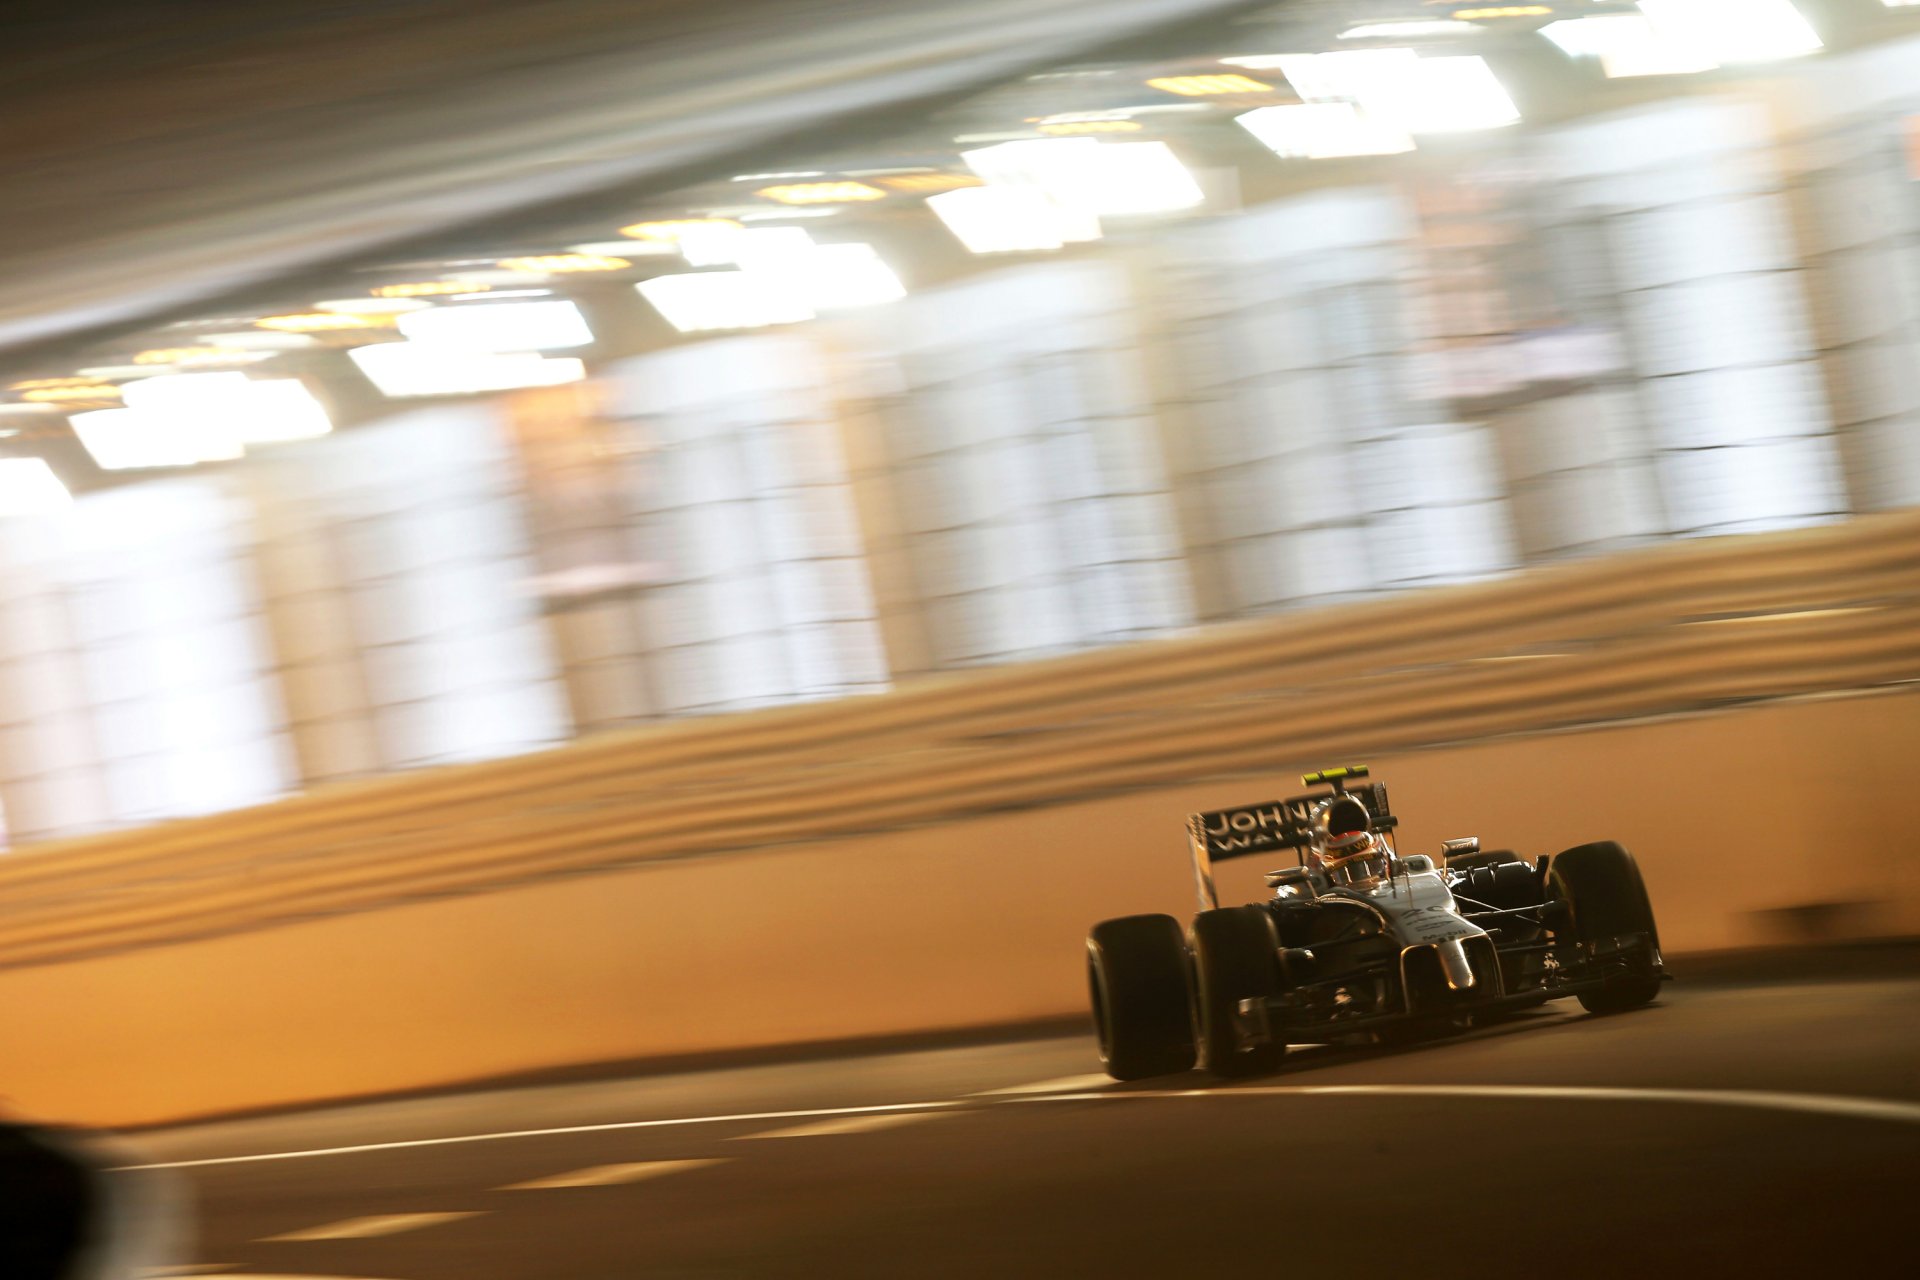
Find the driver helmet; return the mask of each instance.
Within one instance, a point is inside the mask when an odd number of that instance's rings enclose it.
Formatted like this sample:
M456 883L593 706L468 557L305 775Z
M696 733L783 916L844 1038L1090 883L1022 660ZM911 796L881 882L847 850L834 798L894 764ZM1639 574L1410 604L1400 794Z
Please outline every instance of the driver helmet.
M1313 843L1323 869L1330 873L1341 872L1339 878L1348 880L1374 878L1384 874L1383 845L1371 826L1371 815L1362 801L1355 796L1343 793L1330 799L1314 816Z

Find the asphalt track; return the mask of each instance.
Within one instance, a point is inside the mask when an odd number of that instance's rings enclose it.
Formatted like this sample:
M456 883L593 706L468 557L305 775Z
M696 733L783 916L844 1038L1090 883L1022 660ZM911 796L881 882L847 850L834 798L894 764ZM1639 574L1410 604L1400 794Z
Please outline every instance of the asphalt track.
M893 1276L1721 1276L1826 1275L1859 1264L1910 1275L1920 1169L1920 981L1905 977L1770 985L1670 986L1653 1008L1603 1019L1566 1005L1446 1040L1397 1050L1300 1050L1274 1078L1222 1086L1193 1075L1120 1087L1094 1075L1090 1044L1077 1036L397 1100L151 1132L134 1139L144 1161L173 1163L200 1203L196 1268L215 1275L375 1277L385 1280L613 1280L630 1277Z

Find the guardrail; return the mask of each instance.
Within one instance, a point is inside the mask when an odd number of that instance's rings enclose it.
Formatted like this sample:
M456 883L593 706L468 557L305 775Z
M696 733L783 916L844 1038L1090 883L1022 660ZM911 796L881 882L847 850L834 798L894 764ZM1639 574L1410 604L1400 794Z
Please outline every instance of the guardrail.
M672 724L598 737L537 755L335 786L260 808L24 849L0 861L0 968L27 966L568 875L897 828L1324 758L1389 751L1920 678L1920 512L1899 512L1810 530L1672 544L1487 582L1212 628L1197 634L926 681L885 695Z

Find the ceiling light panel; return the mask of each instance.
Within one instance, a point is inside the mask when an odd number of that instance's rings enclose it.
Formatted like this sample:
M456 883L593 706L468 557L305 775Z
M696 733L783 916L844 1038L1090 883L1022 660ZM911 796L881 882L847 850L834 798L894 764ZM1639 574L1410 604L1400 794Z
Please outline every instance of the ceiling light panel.
M686 233L723 228L739 229L739 223L730 218L694 218L646 221L625 226L619 229L622 236L638 240L676 244Z
M1661 36L1696 49L1722 64L1766 62L1801 56L1823 48L1821 39L1789 0L1640 0L1639 7Z
M571 253L516 257L499 260L496 264L501 270L531 274L569 274L617 271L629 268L633 264L623 258L603 254Z
M145 413L129 407L77 413L68 419L76 435L100 468L110 470L182 467L205 462L236 459L243 455L243 445L228 423L217 419L176 419L170 415Z
M1374 119L1349 102L1289 104L1258 109L1236 117L1236 122L1276 154L1284 158L1316 159L1401 154L1415 149L1411 135L1398 125Z
M495 353L410 341L363 346L349 351L348 356L381 394L393 398L464 395L579 382L586 376L583 361L569 357L548 357L529 352Z
M756 195L785 204L802 205L863 202L884 199L887 193L879 188L857 181L840 181L775 185L758 190Z
M638 284L635 289L677 330L683 333L746 329L800 322L814 318L815 312L798 291L776 278L749 271L717 271L659 276Z
M391 315L425 309L433 304L428 301L411 297L369 297L361 297L316 301L313 305L314 311L344 314L352 316Z
M404 282L375 287L369 291L371 297L387 299L400 299L441 296L470 291L472 287L464 283L444 280Z
M259 328L283 332L304 333L373 329L393 327L397 317L392 314L318 312L277 315L260 318L253 323Z
M1001 186L982 186L935 195L925 202L952 234L971 252L979 254L1060 250L1067 243L1068 233L1084 230L1085 218L1065 210L1038 190ZM1098 236L1098 221L1093 222L1094 232Z
M1065 208L1090 218L1168 212L1191 208L1204 202L1204 195L1190 173L1163 142L1110 143L1080 137L1009 142L961 153L966 163L991 184L1037 190ZM1070 239L1098 238L1095 225Z
M1485 29L1466 21L1439 19L1377 22L1361 24L1342 32L1338 38L1344 40L1378 39L1382 38L1409 39L1473 36L1483 34Z
M538 302L480 303L472 305L451 306L400 316L399 331L410 340L469 351L508 353L572 348L591 344L596 338L577 306L568 300Z
M1189 75L1153 78L1144 82L1150 87L1166 92L1189 97L1253 94L1270 92L1274 86L1241 74L1222 73L1218 74Z
M152 430L184 439L209 430L222 444L229 439L239 445L308 439L328 434L333 427L327 413L302 382L292 379L253 380L238 372L166 375L129 382L122 388L127 407L149 423ZM238 456L220 453L213 457Z
M1558 21L1540 28L1540 33L1570 57L1597 57L1605 75L1609 78L1698 73L1716 69L1720 64L1700 48L1660 30L1641 14L1621 13Z

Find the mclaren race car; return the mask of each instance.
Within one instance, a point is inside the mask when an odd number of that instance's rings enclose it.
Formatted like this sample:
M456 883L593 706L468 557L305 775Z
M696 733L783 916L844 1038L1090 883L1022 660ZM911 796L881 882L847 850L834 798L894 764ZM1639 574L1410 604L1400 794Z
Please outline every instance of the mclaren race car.
M1420 1036L1569 995L1594 1014L1624 1011L1653 1001L1665 976L1652 908L1633 857L1616 842L1590 843L1528 861L1509 851L1481 851L1477 837L1443 841L1439 856L1398 854L1385 784L1369 781L1365 765L1306 774L1301 785L1321 790L1283 800L1190 816L1188 827L1201 908L1186 931L1168 915L1130 916L1097 924L1087 941L1089 985L1102 1063L1112 1077L1128 1080L1188 1070L1199 1060L1216 1076L1245 1076L1275 1069L1289 1045ZM1221 908L1212 875L1216 861L1293 849L1299 864L1266 874L1270 900Z

